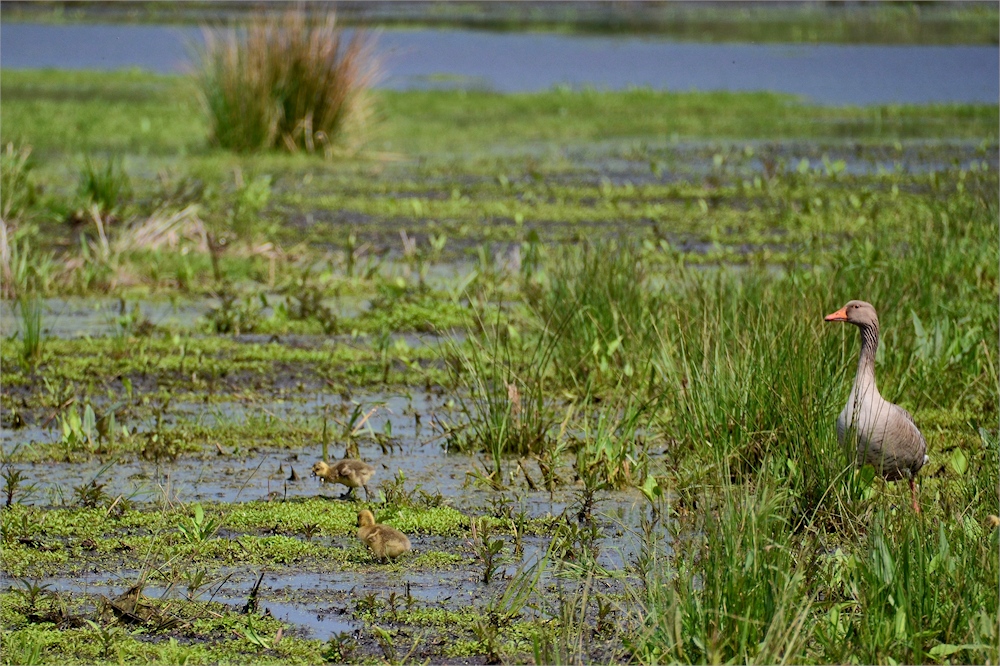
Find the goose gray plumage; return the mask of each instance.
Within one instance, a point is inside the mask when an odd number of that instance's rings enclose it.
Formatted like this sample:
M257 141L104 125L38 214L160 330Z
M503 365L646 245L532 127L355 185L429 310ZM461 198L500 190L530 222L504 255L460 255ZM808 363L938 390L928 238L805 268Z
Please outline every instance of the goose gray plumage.
M392 527L382 524L377 524L371 511L363 510L358 513L357 524L359 528L357 535L360 540L365 543L375 556L383 560L390 558L394 559L411 549L410 541L404 533Z
M344 459L331 464L321 461L316 462L312 469L312 474L321 478L330 483L339 483L347 486L348 490L342 495L341 499L352 498L354 488L363 487L366 493L366 501L370 496L367 484L376 471L374 467L360 460L354 459Z
M870 303L853 299L839 310L826 316L824 321L843 321L857 326L860 332L861 348L856 376L846 404L836 421L838 438L842 445L856 440L858 465L870 464L888 481L897 481L906 478L909 482L915 512L920 512L914 477L929 460L926 454L926 442L910 414L904 409L884 399L877 389L875 377L875 359L879 338L879 324L876 311Z

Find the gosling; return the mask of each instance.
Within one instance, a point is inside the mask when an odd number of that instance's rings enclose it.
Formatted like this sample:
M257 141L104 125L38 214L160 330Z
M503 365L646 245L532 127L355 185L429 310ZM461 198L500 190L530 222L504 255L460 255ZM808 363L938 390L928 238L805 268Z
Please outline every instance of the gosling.
M348 487L347 492L340 496L340 499L353 498L353 490L358 487L364 487L366 494L366 500L370 500L370 493L367 485L375 472L375 468L360 460L352 459L344 459L331 464L321 461L316 462L312 469L312 475L317 476L331 483L339 483Z
M372 552L378 558L383 561L389 558L394 559L411 550L411 544L407 536L398 530L389 526L376 523L373 514L367 510L363 510L358 513L357 524L359 528L357 536Z

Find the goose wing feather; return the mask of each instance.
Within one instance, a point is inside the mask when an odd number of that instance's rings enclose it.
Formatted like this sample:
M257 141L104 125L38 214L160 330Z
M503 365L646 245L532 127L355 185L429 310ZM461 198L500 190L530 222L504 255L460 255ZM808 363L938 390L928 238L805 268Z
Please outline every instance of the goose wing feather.
M896 459L898 468L909 470L911 474L915 474L925 463L926 455L926 440L916 425L911 415L904 409L896 405L892 405L893 409L890 413L886 426L885 448L891 449L892 457Z

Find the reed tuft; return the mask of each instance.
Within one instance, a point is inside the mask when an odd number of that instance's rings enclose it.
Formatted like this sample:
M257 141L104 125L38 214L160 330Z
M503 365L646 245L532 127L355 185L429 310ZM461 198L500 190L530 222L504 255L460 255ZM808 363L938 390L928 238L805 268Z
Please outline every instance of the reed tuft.
M231 150L245 152L276 148L291 151L323 152L329 157L336 148L357 148L363 140L372 109L368 91L377 76L379 68L368 33L356 29L350 37L338 26L334 10L314 18L299 8L277 15L263 12L256 15L243 30L205 30L205 46L198 50L197 81L203 105L209 116L212 144Z

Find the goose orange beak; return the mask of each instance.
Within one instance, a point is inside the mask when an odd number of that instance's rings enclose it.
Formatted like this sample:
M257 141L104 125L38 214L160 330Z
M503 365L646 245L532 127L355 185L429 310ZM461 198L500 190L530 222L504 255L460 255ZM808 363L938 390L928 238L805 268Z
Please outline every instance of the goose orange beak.
M847 321L847 312L846 305L839 310L835 312L825 316L824 320L828 322L833 321Z

